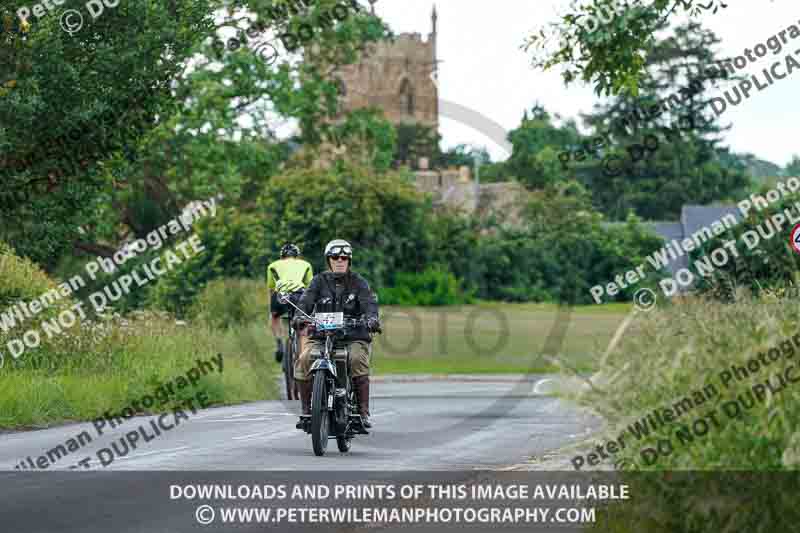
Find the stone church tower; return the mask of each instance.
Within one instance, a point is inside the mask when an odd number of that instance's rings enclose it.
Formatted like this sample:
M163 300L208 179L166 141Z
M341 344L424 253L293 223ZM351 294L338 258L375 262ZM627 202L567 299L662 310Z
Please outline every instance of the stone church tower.
M406 33L398 35L394 41L385 41L373 44L359 63L343 66L335 74L340 90L342 111L347 112L362 108L373 107L382 109L387 119L394 124L417 122L432 127L438 132L438 89L435 81L437 68L436 49L437 27L437 15L435 5L432 14L432 30L427 39L423 40L420 33Z

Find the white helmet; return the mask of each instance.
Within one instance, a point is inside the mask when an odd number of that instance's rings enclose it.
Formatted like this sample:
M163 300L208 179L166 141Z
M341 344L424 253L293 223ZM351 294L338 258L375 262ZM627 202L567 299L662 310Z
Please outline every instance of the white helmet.
M344 255L348 257L352 258L352 248L349 242L341 239L337 239L332 241L331 241L326 245L325 252L325 256L326 258L333 255Z
M348 273L352 265L352 248L349 242L341 239L335 239L328 243L325 248L325 258L327 266L332 270L330 259L331 256L345 256L349 258L348 265Z

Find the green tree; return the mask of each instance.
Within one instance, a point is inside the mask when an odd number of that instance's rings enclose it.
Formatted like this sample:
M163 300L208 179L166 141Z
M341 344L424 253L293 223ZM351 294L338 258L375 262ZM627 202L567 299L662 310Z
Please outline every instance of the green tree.
M397 168L401 165L407 165L412 169L418 169L419 158L426 157L432 165L436 163L440 150L439 144L441 140L441 136L432 127L417 123L401 123L396 126L397 134L397 141L393 161L393 167Z
M699 0L653 0L649 3L642 0L594 0L589 4L579 9L573 2L572 11L561 16L559 21L547 25L526 39L525 50L533 50L533 65L546 70L558 65L563 68L562 78L568 84L576 80L593 83L597 94L617 94L622 90L634 95L638 94L641 78L654 47L656 35L667 23L683 13L689 13L691 17L696 17L710 8L715 13L724 6L726 0L710 0L708 5L701 9Z
M784 169L778 165L768 161L759 158L753 154L749 153L730 153L724 157L720 156L721 161L735 167L737 163L742 165L750 177L754 184L767 180L772 180L783 175Z
M551 186L546 189L532 192L526 200L523 215L527 226L534 232L542 232L553 231L558 232L575 231L575 226L588 220L594 223L599 223L603 218L593 211L590 192L575 180L560 182Z
M708 293L723 300L735 299L735 288L746 288L758 295L763 289L784 288L790 286L800 286L800 257L788 242L787 235L791 228L790 224L786 223L782 231L774 231L773 223L768 221L775 215L794 208L795 203L800 200L800 194L790 194L762 210L752 210L739 224L707 242L699 249L691 253L690 265L697 281L697 289L703 293ZM735 253L728 250L730 260L719 269L707 256L716 249L721 248L727 241L734 241ZM701 262L715 267L711 273L705 276L699 273L695 261L704 258ZM751 248L741 236L749 231L751 240L757 237L759 243ZM764 195L769 191L769 187L765 186L759 190L759 195Z
M480 167L480 179L481 183L493 183L510 181L514 179L509 173L506 167L506 163L502 161L485 164Z
M503 172L514 177L530 189L546 188L565 177L558 160L558 152L577 142L580 137L573 120L560 127L553 124L551 116L543 107L536 105L531 111L530 119L527 110L519 127L509 132L508 138L513 148L512 154L503 166Z
M534 224L523 227L505 227L481 240L477 262L481 269L476 285L481 289L477 296L488 299L519 301L556 301L566 303L591 303L590 287L605 283L620 272L633 268L644 260L645 255L658 248L662 242L660 238L651 234L634 216L624 225L606 226L600 223L597 213L587 212L577 218L571 218L573 230L563 232L550 227L543 231ZM621 300L630 299L636 287L629 287L616 296Z
M200 294L210 282L223 278L253 278L265 281L266 264L269 259L266 252L280 245L271 239L266 241L258 230L259 218L250 213L244 213L232 208L221 208L215 217L204 218L196 225L195 230L203 244L204 252L193 256L159 278L157 284L147 288L143 295L141 291L131 291L130 296L135 297L133 308L144 303L175 313L180 316L185 315Z
M265 245L265 253L272 257L277 256L281 242L293 241L299 244L317 271L324 268L322 253L327 242L336 238L342 238L351 242L355 248L354 264L357 271L367 273L370 281L379 285L390 285L396 271L423 271L431 253L432 241L428 227L432 210L429 202L403 176L396 173L377 174L370 168L351 161L343 161L341 165L328 169L294 168L272 178L267 184L258 199L261 220L262 242L269 243L270 248Z
M435 160L435 165L441 168L467 166L471 168L474 166L476 160L482 165L487 165L491 164L491 157L488 151L485 147L475 147L462 143L447 150L439 152Z
M800 176L800 157L796 155L792 155L792 160L786 167L784 172L785 176L791 177L795 177Z
M30 69L18 73L15 88L0 100L0 146L6 163L0 169L0 179L8 189L24 190L27 198L7 206L0 214L5 235L20 253L48 265L78 236L77 227L94 217L93 201L110 180L98 163L117 154L123 155L153 125L156 115L170 115L174 106L169 83L183 67L198 35L207 34L211 27L210 4L206 1L175 0L172 10L167 3L146 1L106 9L102 16L75 34L69 35L60 28L57 14L36 19L21 42L0 41L0 52L7 52L11 46L20 62L30 64ZM5 5L13 13L27 2L12 0ZM147 34L147 47L137 40Z
M0 58L12 53L17 64L30 64L30 70L17 72L14 89L0 99L0 177L7 192L24 188L26 197L5 195L0 217L0 233L22 254L50 267L66 252L78 250L106 255L129 233L137 234L173 213L188 201L222 192L230 202L248 201L285 159L288 151L270 135L275 118L297 120L302 128L303 142L314 144L323 141L327 118L336 110L336 90L327 76L336 65L355 62L366 44L388 34L380 19L361 14L329 27L318 25L320 14L335 5L335 0L323 0L282 21L269 18L269 5L254 1L238 1L230 5L229 18L241 28L248 26L242 13L267 21L275 31L294 30L306 22L318 29L301 55L283 54L279 63L270 66L251 46L221 54L206 41L219 30L214 22L223 3L217 0L145 0L105 9L103 15L72 36L60 29L58 13L38 19L23 38L0 39ZM12 13L27 2L12 0L4 5ZM254 122L249 128L241 126L240 119L246 115Z
M390 169L396 149L397 139L397 132L394 126L383 117L382 113L375 110L360 109L347 114L345 120L333 128L331 134L335 143L346 150L351 158L358 158L362 164L371 166L378 172L384 172Z
M709 48L721 41L712 32L702 29L697 23L688 23L656 43L640 80L642 91L638 96L622 94L612 99L609 104L596 107L594 112L584 116L584 120L593 131L593 139L603 139L595 152L586 162L575 165L575 174L590 189L596 207L613 219L624 220L630 210L647 219L675 219L685 203L707 204L713 201L734 199L749 186L749 178L744 166L726 156L728 150L720 145L722 129L713 118L705 118L700 112L710 99L708 90L718 78L702 80L697 78L698 66L712 63L715 59ZM622 167L608 167L620 163Z

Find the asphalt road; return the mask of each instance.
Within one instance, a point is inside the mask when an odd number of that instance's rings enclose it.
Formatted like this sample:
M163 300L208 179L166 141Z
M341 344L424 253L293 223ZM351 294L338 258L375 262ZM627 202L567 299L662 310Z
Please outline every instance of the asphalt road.
M200 410L178 419L174 414L131 418L121 426L100 435L91 422L42 430L0 435L0 518L6 530L21 533L145 533L243 530L320 531L409 530L410 524L349 522L324 524L273 518L265 523L223 522L223 506L270 507L276 512L297 506L343 506L342 502L281 500L259 501L176 499L172 489L187 486L294 486L313 487L320 483L420 484L479 483L488 476L521 476L520 482L544 481L544 476L501 470L585 436L599 423L556 399L536 393L546 389L538 376L525 379L503 376L479 382L472 378L449 380L375 380L373 387L374 428L371 435L355 438L351 453L341 454L331 440L326 457L314 456L309 436L294 428L299 402L272 401ZM480 530L577 532L577 528L536 519L536 523L478 524ZM434 523L414 526L413 531L464 530L459 523ZM402 505L440 505L427 499L368 503L389 509ZM129 449L120 438L137 431L153 439ZM38 471L23 470L19 462L54 461ZM216 523L200 522L200 512L216 512ZM89 468L69 469L84 459ZM159 424L172 428L155 435ZM92 442L78 443L80 433Z
M374 424L372 435L354 438L351 453L341 454L331 440L325 458L313 455L309 436L294 428L300 402L271 401L201 410L194 414L187 410L188 419L179 420L177 426L157 436L152 428L158 417L134 417L115 429L106 428L101 436L91 423L62 426L45 430L6 434L0 437L0 470L12 470L29 456L33 463L60 444L68 451L65 455L52 454L44 470L68 470L85 458L90 470L262 471L267 470L380 470L501 469L575 441L598 427L599 420L589 417L559 400L534 392L535 385L545 376L495 377L449 381L435 380L374 380L372 387L372 409ZM140 439L135 449L127 451L119 441L127 433L140 427L154 438L148 443ZM70 452L68 442L85 431L93 440ZM169 426L176 422L171 417L163 422ZM104 448L111 451L97 453Z

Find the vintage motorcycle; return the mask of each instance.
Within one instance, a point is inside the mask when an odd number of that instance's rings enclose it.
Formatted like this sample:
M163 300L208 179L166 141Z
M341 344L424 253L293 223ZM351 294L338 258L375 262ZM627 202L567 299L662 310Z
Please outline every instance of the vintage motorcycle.
M312 351L311 356L314 361L309 372L312 382L311 419L303 430L312 436L312 445L315 455L321 456L325 454L329 439L336 439L339 451L345 453L350 450L352 438L359 434L370 434L363 426L361 417L359 413L357 393L351 379L350 351L348 346L337 346L337 341L346 336L348 330L366 326L365 317L354 319L345 318L343 313L316 313L311 317L289 302L309 324L325 337L324 347Z

